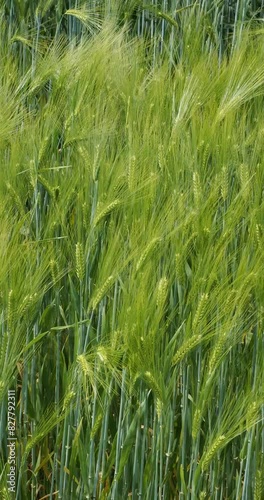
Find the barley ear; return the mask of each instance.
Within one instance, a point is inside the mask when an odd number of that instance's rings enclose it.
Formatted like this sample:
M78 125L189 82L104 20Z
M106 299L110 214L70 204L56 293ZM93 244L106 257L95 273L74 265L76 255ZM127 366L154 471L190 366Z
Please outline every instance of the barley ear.
M158 309L162 309L164 306L166 299L168 291L168 280L166 277L162 277L164 278L161 278L158 284L157 291L157 299L156 304Z
M203 317L208 299L208 295L207 293L203 293L201 296L194 318L193 323L193 330L195 331L199 325Z
M227 440L225 435L219 435L221 436L217 437L205 454L201 461L202 468L204 471L207 470L210 463L215 454L225 445Z
M202 338L202 335L195 335L183 343L173 358L172 362L173 364L174 365L178 363L182 360L183 360L186 355L195 347L199 344Z
M109 276L101 287L98 291L91 303L92 310L95 310L97 306L106 294L113 284L115 280L115 278L112 274L111 276Z
M255 484L254 491L254 500L263 500L264 491L263 484L263 472L260 472L262 471L258 469L256 472Z
M95 218L94 223L95 226L98 225L101 220L108 215L116 208L119 206L120 206L121 203L119 199L116 199L108 205L101 211L98 214Z
M80 281L83 281L85 273L84 253L82 244L78 242L76 245L76 252L75 250L76 258L76 272L77 276Z

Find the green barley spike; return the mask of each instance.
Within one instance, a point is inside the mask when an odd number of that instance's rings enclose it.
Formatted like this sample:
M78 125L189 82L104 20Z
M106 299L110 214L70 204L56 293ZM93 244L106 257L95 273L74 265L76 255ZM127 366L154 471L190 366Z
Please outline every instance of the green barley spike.
M115 330L111 335L111 346L114 350L115 349L118 347L119 342L122 337L122 332L119 330Z
M258 246L260 247L261 245L261 224L256 224L255 227L255 234Z
M5 393L6 387L6 381L4 381L0 379L0 401L2 401Z
M148 256L156 250L159 245L161 241L161 238L153 238L149 244L147 246L145 250L142 254L136 265L136 271L137 271L142 267Z
M158 284L157 295L157 303L156 301L157 308L161 308L163 307L166 300L168 289L168 280L166 277L162 277L164 278L161 278Z
M93 427L91 430L90 439L93 439L95 436L97 432L100 428L102 423L103 418L103 414L101 413L99 413L99 415L97 417Z
M244 164L242 164L241 166L240 164L239 172L241 188L243 190L242 193L243 198L246 199L248 196L250 187L249 184L249 173L248 166Z
M99 145L100 144L96 145L94 158L93 167L93 180L96 181L97 179L100 165L99 164L99 159L100 147Z
M223 168L222 166L221 177L221 182L220 186L221 190L221 195L224 201L227 199L228 195L228 171L226 166L224 166Z
M212 352L212 354L209 360L209 375L211 375L214 371L218 364L218 362L222 355L224 346L226 342L227 338L227 334L226 332L222 333L220 332L215 346Z
M20 197L16 191L11 185L8 181L6 184L6 186L18 210L21 217L25 214L25 208L22 202Z
M38 174L38 180L43 186L50 195L52 197L54 197L54 189L50 183L40 174Z
M105 217L110 214L113 210L119 206L120 206L120 202L121 203L119 199L116 199L107 206L95 217L94 224L95 226Z
M28 310L35 299L36 299L37 295L36 293L33 295L26 295L23 300L21 305L20 306L18 310L18 313L19 317L23 316L27 310Z
M197 149L197 154L199 154L203 148L205 143L205 141L203 140L198 144Z
M80 281L83 281L85 273L85 266L84 255L83 246L79 241L76 245L76 272L77 276Z
M93 310L96 309L96 308L99 303L103 298L113 284L115 280L115 278L112 274L111 276L109 276L101 287L98 291L95 297L92 301L91 305Z
M38 158L38 162L41 163L44 157L47 150L48 145L49 141L49 136L46 136L43 141L40 148Z
M156 401L156 409L158 417L159 421L160 420L162 413L164 405L161 399L159 398L157 398Z
M30 182L33 188L35 189L36 184L37 180L37 175L35 166L35 162L32 160L30 160L29 168Z
M186 211L185 205L184 202L184 194L182 193L180 193L178 197L177 210L177 211L179 215L179 219L181 222L184 218Z
M195 347L199 344L202 338L202 335L195 335L183 343L180 348L179 348L172 361L173 365L177 364L179 362L184 359L185 356Z
M203 173L206 166L206 164L208 160L209 155L209 151L210 147L208 143L207 143L204 150L202 164L202 171Z
M10 500L10 495L6 487L3 487L1 490L2 499L5 500Z
M196 312L194 317L193 324L193 330L196 330L200 323L204 314L208 299L208 295L207 293L203 293L201 296Z
M8 296L7 315L7 319L8 329L11 331L13 328L15 318L15 314L14 295L13 290L10 290Z
M226 436L224 435L220 435L213 443L206 453L203 459L202 460L202 468L204 471L207 470L208 467L213 457L223 446L226 440Z
M156 379L150 371L146 371L144 374L144 376L153 392L160 401L159 405L162 402L163 398L162 392L160 387L156 380Z
M78 151L83 161L85 166L89 173L91 172L91 163L89 155L87 151L84 147L80 146L78 147Z
M86 374L86 375L90 373L91 369L87 360L84 354L80 354L77 358L77 363L78 363L80 367L82 372Z
M86 202L85 201L82 205L82 219L84 228L87 229L89 224L88 215L88 206Z
M135 170L136 162L136 158L133 154L129 160L128 173L128 184L129 190L132 192L134 190L135 186Z
M196 439L198 435L199 429L200 431L201 419L201 410L198 408L196 408L194 415L192 427L192 435L193 439Z
M257 420L259 410L258 406L255 400L249 407L247 412L246 419L246 423L248 428L250 428Z
M263 474L259 468L256 472L255 482L254 493L254 500L262 500L263 498L264 491L263 486Z
M200 178L198 172L194 172L193 175L193 189L195 205L197 205L198 206L200 201L201 195L201 189Z
M64 399L62 411L66 411L64 410L67 409L69 405L72 401L75 395L75 392L71 390L71 391L67 393Z

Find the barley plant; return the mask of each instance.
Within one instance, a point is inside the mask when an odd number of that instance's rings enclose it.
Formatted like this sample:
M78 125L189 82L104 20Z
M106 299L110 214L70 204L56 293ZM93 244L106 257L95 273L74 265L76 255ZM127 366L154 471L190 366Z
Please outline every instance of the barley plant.
M203 499L258 500L264 499L264 279L264 115L264 2L260 0L181 0L88 0L11 0L0 2L0 259L0 498L20 500L142 499L151 500ZM15 487L11 488L10 415L8 393L15 392Z

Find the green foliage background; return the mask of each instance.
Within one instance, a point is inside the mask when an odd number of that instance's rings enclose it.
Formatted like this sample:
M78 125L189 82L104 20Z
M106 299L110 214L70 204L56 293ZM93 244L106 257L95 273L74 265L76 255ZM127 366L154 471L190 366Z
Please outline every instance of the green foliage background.
M264 499L264 442L263 231L264 123L263 118L264 50L262 21L264 2L251 1L179 2L100 1L96 2L13 1L1 2L0 88L0 305L1 309L0 352L0 498L33 499L218 499ZM16 389L16 449L17 483L15 496L8 492L8 392Z

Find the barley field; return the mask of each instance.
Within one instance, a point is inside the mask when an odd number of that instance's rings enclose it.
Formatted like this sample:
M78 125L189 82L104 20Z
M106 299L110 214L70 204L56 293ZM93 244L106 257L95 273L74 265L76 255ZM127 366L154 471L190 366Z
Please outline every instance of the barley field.
M0 5L0 319L0 498L18 500L128 500L264 500L264 151L264 1L91 0L87 2L66 0L1 0Z

